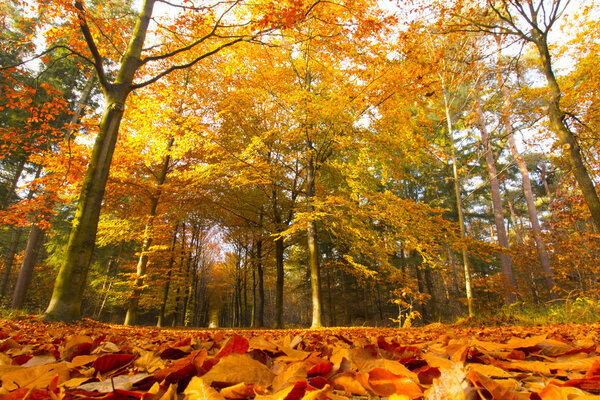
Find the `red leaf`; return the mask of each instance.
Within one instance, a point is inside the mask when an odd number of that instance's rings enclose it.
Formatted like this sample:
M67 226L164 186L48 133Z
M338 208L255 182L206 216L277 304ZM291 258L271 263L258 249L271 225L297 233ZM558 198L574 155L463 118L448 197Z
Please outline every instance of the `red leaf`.
M12 359L12 365L20 365L24 364L28 361L34 356L30 355L20 355L18 356L17 356Z
M317 376L309 380L310 386L317 389L321 389L325 387L329 382L329 381L321 376Z
M95 360L92 366L98 372L102 374L115 369L125 366L136 358L136 356L131 354L108 354L102 356Z
M426 366L416 371L420 382L421 384L428 385L432 384L434 379L439 378L441 375L439 368L435 367Z
M215 357L215 358L219 359L223 357L234 353L239 354L244 354L248 351L249 347L249 343L247 339L241 336L234 334L226 343Z
M586 373L583 378L589 378L597 376L600 376L600 362L597 360L595 360L591 367Z
M325 362L321 362L315 365L307 371L307 376L309 377L320 376L325 376L332 370L333 366L332 362L326 361Z
M191 337L188 337L175 343L171 345L171 347L176 348L176 347L189 346L191 343Z
M186 352L180 349L172 347L168 347L160 353L160 357L163 359L179 359L183 357L187 354Z
M190 378L196 374L196 368L193 362L193 358L191 355L183 359L178 360L171 365L170 367L164 368L154 373L153 377L156 382L161 382L165 380L170 383L180 382Z
M36 389L20 388L2 396L2 400L22 400L26 398L28 400L41 400L52 399L51 395L48 391Z
M301 399L304 395L306 391L308 385L306 381L307 380L304 380L296 382L293 388L283 400L297 400Z

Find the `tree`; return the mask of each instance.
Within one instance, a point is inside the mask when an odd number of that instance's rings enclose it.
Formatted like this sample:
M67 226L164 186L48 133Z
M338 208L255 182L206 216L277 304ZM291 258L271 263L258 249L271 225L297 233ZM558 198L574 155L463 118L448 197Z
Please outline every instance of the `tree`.
M563 108L561 104L563 92L555 75L552 58L549 48L548 37L551 30L565 12L571 0L554 0L549 6L542 0L485 0L485 8L481 14L482 18L478 18L476 13L470 13L464 12L472 6L459 1L457 10L453 11L465 24L454 25L450 29L473 30L493 35L508 35L516 37L520 40L534 44L540 58L542 72L547 82L549 88L548 109L549 127L557 136L590 211L592 220L596 227L600 227L600 200L583 158L579 141L568 123L570 116Z
M257 21L250 16L250 21L226 25L225 21L246 3L237 1L222 9L213 4L204 5L200 8L184 7L189 13L182 19L190 23L184 28L192 30L194 39L180 47L171 47L180 40L153 46L154 54L144 50L144 43L150 24L156 0L145 0L139 13L120 59L120 64L113 80L107 70L107 62L101 52L93 31L93 17L86 8L82 0L76 0L74 5L60 2L57 9L67 13L79 27L84 39L85 50L71 49L94 68L104 95L105 107L81 192L64 262L58 273L52 297L44 315L44 319L68 321L80 318L81 301L94 246L103 195L127 98L132 91L149 85L177 70L190 68L202 60L240 42L255 41L261 35L273 29L270 21ZM133 82L148 63L164 61L175 61L153 75L145 76L139 82ZM221 11L211 24L195 24L194 17L211 18L215 9ZM303 9L299 7L291 16L292 20L301 17ZM175 34L175 38L183 39L188 34ZM285 13L289 20L291 13Z

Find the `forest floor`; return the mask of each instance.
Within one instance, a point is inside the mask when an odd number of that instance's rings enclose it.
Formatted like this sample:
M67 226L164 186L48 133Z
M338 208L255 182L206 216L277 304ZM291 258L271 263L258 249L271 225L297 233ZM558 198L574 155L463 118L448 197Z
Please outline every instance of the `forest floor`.
M455 327L436 324L418 328L340 328L273 330L183 330L129 327L103 324L87 320L74 324L38 322L30 316L14 320L2 320L0 327L0 396L4 399L127 399L174 400L178 398L216 400L232 399L297 400L389 398L393 400L418 399L600 399L600 323L584 325L551 325L531 327Z

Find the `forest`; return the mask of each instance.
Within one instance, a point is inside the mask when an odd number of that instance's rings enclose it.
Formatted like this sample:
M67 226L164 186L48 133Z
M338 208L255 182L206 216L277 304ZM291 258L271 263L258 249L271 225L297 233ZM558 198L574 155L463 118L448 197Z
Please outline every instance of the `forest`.
M140 326L282 328L354 326L408 327L478 316L509 319L519 313L542 316L545 322L596 322L600 311L600 200L595 186L600 176L599 142L600 118L600 4L595 0L332 0L183 0L0 0L0 289L2 314L40 315L44 320L70 322L85 318L108 323Z

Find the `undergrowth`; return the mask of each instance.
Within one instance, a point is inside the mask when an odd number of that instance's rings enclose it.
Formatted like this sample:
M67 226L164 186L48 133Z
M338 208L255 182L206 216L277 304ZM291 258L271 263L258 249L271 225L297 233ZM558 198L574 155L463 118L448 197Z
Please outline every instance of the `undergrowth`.
M503 308L496 318L507 320L516 325L537 325L573 323L591 323L600 322L600 299L582 296L573 298L559 299L540 305L519 302Z

